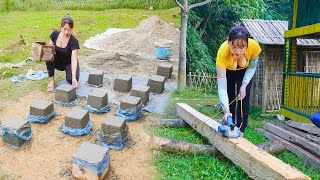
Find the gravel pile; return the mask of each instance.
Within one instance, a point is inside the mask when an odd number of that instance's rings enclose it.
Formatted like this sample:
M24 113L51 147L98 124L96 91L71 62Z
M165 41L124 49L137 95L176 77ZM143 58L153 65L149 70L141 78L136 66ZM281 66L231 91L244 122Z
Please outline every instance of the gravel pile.
M171 48L172 46L171 58L178 59L179 40L179 36L180 32L156 16L153 16L149 18L142 21L139 26L134 29L127 31L114 34L108 37L97 42L97 47L109 51L118 52L122 52L126 53L131 54L131 53L147 57L148 58L155 58L155 43L163 39L167 39L172 41Z

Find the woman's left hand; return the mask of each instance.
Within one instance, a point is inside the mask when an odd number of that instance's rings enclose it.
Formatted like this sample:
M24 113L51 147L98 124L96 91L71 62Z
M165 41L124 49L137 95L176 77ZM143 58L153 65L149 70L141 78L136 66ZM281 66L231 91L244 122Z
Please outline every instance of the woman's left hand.
M238 96L238 100L243 100L245 98L246 94L246 85L242 84L240 88L240 90Z
M76 88L78 88L78 82L76 78L72 78L72 86Z

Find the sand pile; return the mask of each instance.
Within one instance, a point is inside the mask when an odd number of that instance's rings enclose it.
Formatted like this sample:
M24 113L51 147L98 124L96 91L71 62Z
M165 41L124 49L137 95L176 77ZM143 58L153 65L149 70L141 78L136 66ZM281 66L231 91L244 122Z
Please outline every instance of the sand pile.
M180 32L156 16L153 16L143 21L134 29L127 31L114 34L108 37L97 42L97 46L102 49L109 51L119 52L123 52L131 54L132 53L150 58L155 58L155 43L162 39L168 39L173 41L172 46L171 58L178 59L179 36Z

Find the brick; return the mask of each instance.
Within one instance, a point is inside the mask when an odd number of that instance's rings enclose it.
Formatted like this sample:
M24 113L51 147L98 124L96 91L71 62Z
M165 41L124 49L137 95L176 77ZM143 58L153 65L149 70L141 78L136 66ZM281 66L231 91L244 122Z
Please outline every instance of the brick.
M90 84L98 86L103 84L103 71L92 71L89 73L88 82L87 80L88 84Z
M131 90L131 94L130 94L131 96L140 97L143 104L146 104L149 100L150 88L149 86L137 85L138 86L134 86Z
M141 104L141 99L142 98L138 97L128 95L124 97L123 97L120 103L120 108L121 110L125 110L129 109L134 108Z
M126 122L124 118L122 117L115 116L111 115L109 115L104 119L102 120L101 125L101 129L104 133L109 135L117 133L120 133L121 135L121 140L127 137L128 133L127 131L121 131L124 130L126 127ZM103 137L103 140L109 142L113 141L113 139L110 139L106 137Z
M109 156L109 149L98 145L87 142L84 142L79 148L77 152L73 156L73 160L77 161L73 161L72 170L72 174L75 178L80 179L96 180L100 180L104 179L109 169L109 165L108 167L104 169L102 173L98 174L92 170L90 169L96 169L94 170L98 171L97 166L96 168L95 164L100 164L104 163L103 161L107 161L108 165L110 163ZM79 162L85 162L83 163L87 166L83 167ZM109 157L105 160L104 158L105 156Z
M52 102L44 100L38 100L34 102L30 107L30 115L38 116L42 116L43 117L47 116L54 110L54 106Z
M160 94L162 93L164 89L165 77L163 76L156 75L152 75L149 80L148 83L149 88L150 86L150 92Z
M158 66L157 71L157 75L164 76L166 79L170 79L172 74L173 65L172 64L162 63Z
M112 88L116 91L123 92L129 92L132 87L132 77L128 75L122 74L121 74L115 79L114 83L114 87Z
M22 127L30 122L27 122L29 121L23 119L19 117L14 117L9 120L2 123L3 126L11 129L20 131L24 130ZM3 140L6 144L7 143L16 147L20 147L27 141L20 138L14 134L8 133L7 133L3 136ZM30 134L26 134L27 137Z
M76 88L71 85L67 84L64 84L56 88L55 99L61 102L66 103L70 102L76 99Z
M95 88L89 93L88 97L87 104L94 108L99 110L106 106L107 106L108 102L108 93L106 91Z
M89 114L87 110L85 110L74 107L74 108L71 109L65 117L65 126L72 128L78 129L82 129L86 127L89 120Z

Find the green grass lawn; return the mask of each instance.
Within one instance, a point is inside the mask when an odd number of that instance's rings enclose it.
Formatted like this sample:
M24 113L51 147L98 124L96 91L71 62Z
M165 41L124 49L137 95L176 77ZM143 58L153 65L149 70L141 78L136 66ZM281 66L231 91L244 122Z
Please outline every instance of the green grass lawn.
M0 24L2 24L0 31L0 63L7 62L12 62L17 63L29 57L32 42L41 41L49 42L49 37L52 31L59 29L61 19L65 14L69 13L74 20L74 30L73 34L77 37L81 45L80 55L86 55L90 54L90 50L83 48L82 44L83 44L85 40L97 34L105 31L109 28L135 28L142 20L154 15L158 15L163 20L171 24L175 27L179 27L180 21L179 8L171 8L173 9L151 11L147 10L120 9L116 10L98 11L82 11L72 10L68 11L64 10L56 11L44 11L32 12L24 11L0 12ZM29 45L19 45L20 33L28 44Z

